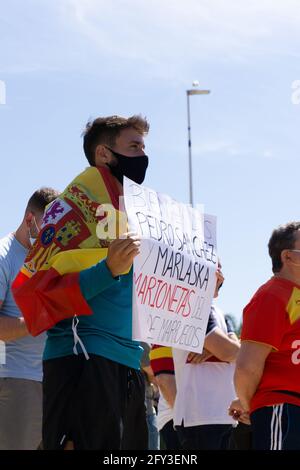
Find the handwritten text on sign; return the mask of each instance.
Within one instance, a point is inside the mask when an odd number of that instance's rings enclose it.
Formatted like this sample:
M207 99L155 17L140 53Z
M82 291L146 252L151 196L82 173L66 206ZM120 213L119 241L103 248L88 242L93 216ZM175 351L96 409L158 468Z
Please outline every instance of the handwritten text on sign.
M212 216L204 215L199 211L187 205L179 203L168 196L154 191L124 178L124 187L125 205L130 228L141 235L141 253L135 258L133 278L133 338L139 340L197 352L202 351L208 317L216 282L215 272L217 265L216 238L216 219Z

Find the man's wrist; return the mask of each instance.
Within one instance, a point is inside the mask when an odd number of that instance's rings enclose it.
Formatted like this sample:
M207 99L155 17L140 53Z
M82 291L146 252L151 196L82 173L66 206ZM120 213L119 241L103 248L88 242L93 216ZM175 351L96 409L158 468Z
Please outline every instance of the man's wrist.
M119 277L119 274L115 273L110 266L107 260L105 262L106 266L110 273L113 278L115 279Z
M240 402L244 411L248 413L250 409L250 400L243 398L239 400L241 401Z

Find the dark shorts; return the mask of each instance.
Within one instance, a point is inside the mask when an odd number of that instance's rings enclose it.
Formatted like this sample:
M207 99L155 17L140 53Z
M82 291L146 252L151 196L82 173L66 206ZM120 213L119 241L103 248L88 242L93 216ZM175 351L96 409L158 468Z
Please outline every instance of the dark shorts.
M68 440L73 441L75 449L82 450L88 450L147 449L147 428L145 406L144 402L145 394L144 378L141 372L130 368L100 356L90 354L90 359L86 360L84 356L80 354L44 361L43 366L44 371L43 390L43 441L44 449L63 449Z
M237 426L232 429L232 431L229 443L229 450L252 450L252 432L251 425L249 425L239 422Z
M256 450L300 450L300 406L286 403L264 407L254 411L251 415L251 425L253 437L253 448Z
M160 435L161 435L164 446L163 448L167 450L182 450L182 447L179 441L177 432L174 428L174 425L173 420L169 420L163 427L160 431Z
M210 425L203 425L187 427L181 426L176 426L176 431L177 431L179 440L183 449L186 450L227 450L229 445L229 441L232 430L232 425L228 424L214 424Z

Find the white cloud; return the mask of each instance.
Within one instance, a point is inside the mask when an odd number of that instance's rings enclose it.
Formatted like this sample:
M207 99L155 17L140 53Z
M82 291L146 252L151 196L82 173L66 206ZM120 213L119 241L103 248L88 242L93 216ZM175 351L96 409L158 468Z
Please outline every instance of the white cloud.
M225 140L219 140L215 139L217 140L212 140L204 142L201 144L194 147L194 153L205 154L218 153L222 152L229 153L234 153L238 151L237 147L233 142Z
M217 136L214 138L206 139L200 144L192 145L192 150L193 156L197 157L197 155L204 157L206 156L210 158L214 157L218 158L227 157L238 157L245 156L249 155L250 151L248 150L238 142L230 139L225 139Z
M6 103L6 85L4 81L2 80L0 80L0 105L5 105Z
M300 39L297 28L300 22L300 4L298 0L253 0L249 2L236 0L62 0L58 2L48 1L28 0L26 5L20 4L18 17L8 3L0 12L1 31L0 36L0 49L2 70L13 71L32 71L61 69L92 70L103 68L103 74L110 67L112 71L122 69L128 73L134 64L133 74L145 74L149 77L171 79L178 84L183 83L196 67L201 71L201 66L205 67L205 61L219 62L252 62L256 64L263 59L280 54L299 57Z
M263 152L263 157L267 159L271 159L275 156L274 155L273 151L269 149L265 149Z
M201 155L202 158L206 156L210 158L214 157L216 158L235 157L239 158L241 157L262 158L268 160L281 160L283 159L281 151L277 152L270 148L261 149L260 144L253 142L250 147L248 142L243 144L237 139L221 138L217 136L215 138L203 139L202 144L192 145L192 152L194 156ZM293 158L285 156L285 160Z
M109 2L102 0L67 0L69 7L68 12L74 20L79 32L87 37L105 54L115 54L125 58L141 58L147 63L158 65L169 59L184 58L188 61L206 59L217 56L220 60L248 60L253 55L258 56L268 53L279 53L298 54L298 27L300 19L300 5L298 0L252 0L248 2L236 0L141 0L116 0Z

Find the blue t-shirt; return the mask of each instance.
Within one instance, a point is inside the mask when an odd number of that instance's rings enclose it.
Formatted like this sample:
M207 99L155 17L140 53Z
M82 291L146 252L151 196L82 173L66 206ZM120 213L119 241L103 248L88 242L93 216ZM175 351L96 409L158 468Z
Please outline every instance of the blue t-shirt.
M139 369L143 350L138 342L132 340L132 269L128 274L113 278L104 260L94 266L84 270L80 274L79 279L81 291L93 312L93 315L80 315L78 311L78 320L77 333L88 353L98 355L132 368ZM59 322L55 327L49 329L44 354L44 360L70 355L74 354L74 339L72 327L72 319ZM82 353L82 347L77 343L77 352Z
M45 336L44 334L34 338L29 335L13 341L1 342L0 348L1 352L0 365L0 377L20 378L38 381L42 381L42 357L45 341ZM26 248L21 245L16 239L14 235L10 234L0 240L0 299L3 303L0 309L0 316L6 316L20 318L22 315L15 302L11 290L11 284L18 273L24 262L27 252Z

